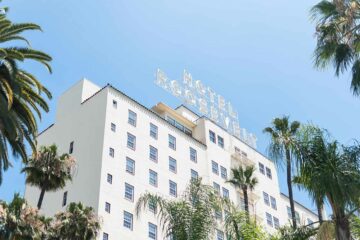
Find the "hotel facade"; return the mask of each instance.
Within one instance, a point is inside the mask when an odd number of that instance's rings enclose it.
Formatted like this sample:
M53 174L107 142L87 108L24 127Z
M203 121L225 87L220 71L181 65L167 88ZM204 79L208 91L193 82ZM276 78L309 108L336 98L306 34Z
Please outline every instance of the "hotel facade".
M39 146L56 144L60 153L68 152L76 158L77 166L73 181L68 183L64 189L56 192L49 192L45 194L42 211L45 215L50 216L65 209L69 202L80 202L93 207L102 220L102 227L98 239L102 240L117 239L135 240L144 239L166 239L157 218L151 209L145 210L138 218L135 213L135 204L140 195L146 192L156 193L170 199L175 199L183 193L191 178L202 177L203 183L213 186L222 196L230 198L239 208L243 208L243 194L225 181L231 177L231 168L241 165L255 165L257 169L255 173L259 183L250 194L250 213L267 232L273 233L278 227L289 223L289 204L287 196L280 192L276 167L272 161L207 118L198 115L182 105L173 109L161 102L149 109L109 84L102 88L85 79L78 82L61 96L58 101L55 123L43 131L37 138ZM317 215L302 205L295 203L298 224L306 224L317 221ZM36 187L26 186L25 197L30 204L36 206L40 191ZM214 239L219 240L226 239L221 222L224 213L216 215L219 219L219 226L214 233Z

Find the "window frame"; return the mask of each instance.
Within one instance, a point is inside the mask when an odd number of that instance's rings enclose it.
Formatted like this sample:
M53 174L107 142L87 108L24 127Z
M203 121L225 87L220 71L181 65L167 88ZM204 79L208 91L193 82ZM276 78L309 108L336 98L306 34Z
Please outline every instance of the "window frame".
M129 109L128 110L128 124L129 124L135 127L137 126L137 113Z
M136 136L128 132L127 133L127 147L130 149L135 151L136 149ZM132 142L128 140L133 139L133 142L131 143ZM132 143L133 146L131 146ZM129 144L130 143L130 146Z
M135 190L134 186L125 182L125 191L124 195L125 199L130 201L133 202L134 200ZM128 192L127 191L127 187L128 187L132 190L131 193L131 198L128 198L127 196Z
M158 187L158 173L155 171L151 169L149 169L149 183L151 186ZM152 180L154 180L154 183L152 183ZM156 178L153 179L152 176Z
M176 137L172 136L174 135L168 134L168 147L171 149L176 150ZM174 142L171 141L173 140Z
M177 197L177 183L171 180L169 180L169 195L175 197ZM176 188L172 189L172 187L173 186ZM171 192L174 191L174 193Z
M158 126L152 123L150 123L150 137L151 137L156 140L158 139ZM153 131L154 128L156 131Z
M170 156L169 157L169 171L174 172L172 173L177 173L177 160L174 158ZM176 165L173 166L172 162L173 163ZM174 168L173 170L172 167L174 167Z
M135 160L131 159L130 157L126 157L126 164L125 168L126 172L130 174L135 175L135 171L136 167L135 164ZM131 165L132 170L133 171L129 170L128 165L129 167L128 163L131 163L132 167Z
M124 227L131 230L132 232L133 228L133 214L124 210L123 213L123 227ZM130 217L130 221L129 223L128 221L129 219L126 219L126 217Z
M216 136L215 132L214 132L211 130L209 130L209 138L210 142L211 142L215 144L216 144Z

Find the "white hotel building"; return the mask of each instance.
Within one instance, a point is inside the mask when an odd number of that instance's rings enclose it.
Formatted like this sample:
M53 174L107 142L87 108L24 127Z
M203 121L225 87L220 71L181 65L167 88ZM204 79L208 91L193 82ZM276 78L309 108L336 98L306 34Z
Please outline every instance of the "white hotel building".
M55 143L58 147L60 153L69 152L77 159L77 169L73 181L60 191L45 193L42 212L50 216L61 210L65 210L68 203L81 201L86 205L93 207L102 220L102 228L98 239L103 240L124 239L128 240L151 239L165 239L156 217L150 210L144 212L138 219L135 213L135 204L140 195L147 191L160 194L169 198L175 198L181 194L193 176L202 177L204 183L215 187L220 194L228 197L241 207L242 193L225 181L230 177L231 168L240 164L256 164L257 170L255 174L259 181L255 189L250 195L250 211L257 221L270 233L275 231L277 227L288 223L288 198L280 193L277 172L273 162L257 151L233 136L208 119L199 116L184 106L173 109L161 102L150 109L110 85L101 88L86 80L81 80L59 98L55 123L42 132L38 138L38 145L49 145ZM295 204L299 223L306 224L317 219L317 215L300 204ZM26 186L25 196L29 203L36 206L39 195L38 188ZM225 239L220 220L219 227L215 232L214 239Z

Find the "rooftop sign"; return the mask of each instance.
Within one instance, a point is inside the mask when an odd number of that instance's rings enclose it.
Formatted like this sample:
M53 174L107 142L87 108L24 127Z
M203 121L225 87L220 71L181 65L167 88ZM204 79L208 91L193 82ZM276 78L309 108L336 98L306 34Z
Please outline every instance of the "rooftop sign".
M240 128L237 111L235 110L230 102L226 101L224 97L214 92L211 88L206 86L199 80L193 80L192 75L185 70L184 69L182 81L170 80L162 70L158 69L156 73L156 78L155 83L159 86L171 93L178 98L183 101L185 105L192 107L207 117L226 130L231 134L245 142L256 149L256 142L257 140L255 135L247 132L245 128Z

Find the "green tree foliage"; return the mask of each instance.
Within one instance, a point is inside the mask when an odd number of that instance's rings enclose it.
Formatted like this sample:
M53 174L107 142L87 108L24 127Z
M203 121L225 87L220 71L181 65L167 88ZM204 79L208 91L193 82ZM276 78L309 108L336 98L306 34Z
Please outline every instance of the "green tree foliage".
M27 142L34 151L35 149L35 137L37 133L37 117L41 119L41 111L49 112L49 108L45 98L51 98L51 94L39 81L32 73L27 71L22 68L29 59L38 62L46 67L51 72L49 62L52 60L50 56L40 51L31 48L26 38L22 36L22 33L33 30L41 30L38 25L30 23L24 23L16 24L7 19L6 14L6 9L2 8L0 14L0 185L2 181L2 171L8 169L11 165L9 158L9 154L8 147L10 147L14 156L20 156L25 162L28 155L25 146ZM14 40L25 42L25 46L20 45L14 46Z

